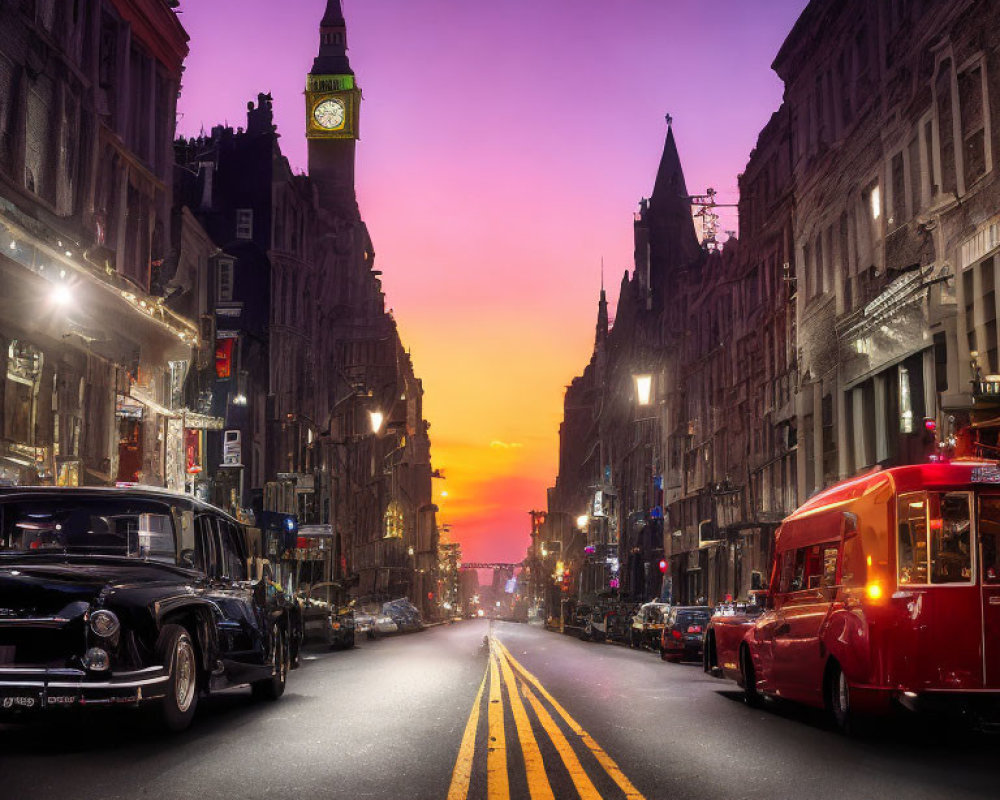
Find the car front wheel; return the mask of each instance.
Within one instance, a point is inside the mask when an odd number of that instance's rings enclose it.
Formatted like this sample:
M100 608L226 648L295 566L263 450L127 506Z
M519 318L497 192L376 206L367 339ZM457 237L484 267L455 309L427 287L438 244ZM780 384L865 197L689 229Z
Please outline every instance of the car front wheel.
M166 729L173 732L178 732L187 728L192 722L198 702L198 673L196 653L190 634L182 625L168 624L163 626L156 644L157 659L168 667L168 677L166 694L159 706L159 723Z
M753 707L759 707L761 704L761 696L757 688L757 680L752 657L747 647L742 647L741 654L740 664L744 695L744 700L747 705Z
M272 630L272 657L271 664L272 674L270 678L251 683L253 695L261 699L276 700L281 697L285 689L289 664L289 654L286 635L279 625L275 624Z
M838 665L833 665L828 680L828 705L834 725L842 732L850 733L852 719L850 697L850 688L845 675Z

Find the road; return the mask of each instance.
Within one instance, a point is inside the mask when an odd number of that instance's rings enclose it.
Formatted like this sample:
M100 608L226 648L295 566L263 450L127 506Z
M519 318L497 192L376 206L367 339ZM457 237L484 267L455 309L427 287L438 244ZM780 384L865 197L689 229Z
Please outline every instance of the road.
M192 729L175 737L150 731L135 714L77 716L0 728L0 796L5 800L150 798L200 800L223 798L404 798L408 800L542 798L821 798L996 798L1000 777L997 736L953 735L929 725L894 724L858 741L829 730L821 715L789 706L745 707L733 685L704 675L697 664L663 664L655 655L606 644L591 644L530 626L472 621L364 644L350 652L309 651L301 669L291 674L287 694L276 703L253 702L248 691L233 690L204 702Z

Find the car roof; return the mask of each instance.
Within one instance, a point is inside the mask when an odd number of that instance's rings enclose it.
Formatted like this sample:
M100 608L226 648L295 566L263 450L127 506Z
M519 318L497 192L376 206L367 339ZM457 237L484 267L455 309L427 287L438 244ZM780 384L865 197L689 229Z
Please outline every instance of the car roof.
M239 524L237 520L225 511L189 495L155 486L139 486L123 488L113 487L66 487L29 486L25 487L0 487L0 501L27 499L36 500L49 498L86 500L111 497L138 500L151 500L172 503L191 511L211 511Z

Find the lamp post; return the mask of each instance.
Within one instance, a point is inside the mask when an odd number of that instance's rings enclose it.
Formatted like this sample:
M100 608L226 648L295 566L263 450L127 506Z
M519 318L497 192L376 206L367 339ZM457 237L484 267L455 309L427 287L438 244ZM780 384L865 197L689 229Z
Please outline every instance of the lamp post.
M645 445L650 450L648 463L643 465L641 472L644 485L640 492L633 493L639 495L637 504L641 503L641 507L632 511L641 511L646 520L646 525L651 525L654 517L663 518L657 493L662 490L662 480L657 479L657 441L659 434L658 426L647 428L641 425L638 433L643 435ZM634 418L634 423L654 423L659 419L652 407L654 403L654 373L638 370L632 376L636 409L638 413L647 408L652 412L642 416L637 413ZM650 552L645 551L649 544L640 549L639 556L642 562L643 585L640 590L643 596L647 594L651 582L650 567L654 551L658 550L662 553L662 548L652 547ZM661 583L661 593L663 584L668 578L664 573ZM634 594L639 587L630 586L630 591ZM642 452L643 448L635 452Z

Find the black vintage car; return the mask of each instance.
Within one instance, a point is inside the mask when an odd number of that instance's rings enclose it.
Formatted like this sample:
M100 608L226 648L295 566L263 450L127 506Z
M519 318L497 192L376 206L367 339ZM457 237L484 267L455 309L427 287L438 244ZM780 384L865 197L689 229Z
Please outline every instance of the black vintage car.
M299 607L273 581L266 565L260 577L250 574L250 531L228 515L190 497L156 490L0 488L0 720L29 711L112 705L152 706L156 717L168 730L182 730L191 723L200 694L237 685L251 685L254 695L275 700L283 694L288 670L297 666L302 629Z

